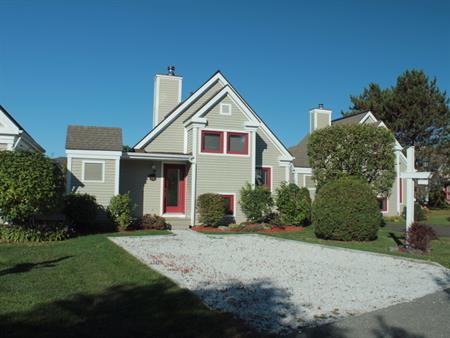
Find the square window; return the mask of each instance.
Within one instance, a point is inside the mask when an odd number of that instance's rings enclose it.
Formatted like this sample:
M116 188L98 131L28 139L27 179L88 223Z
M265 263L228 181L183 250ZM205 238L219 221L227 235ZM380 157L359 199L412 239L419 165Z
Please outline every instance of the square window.
M227 144L227 153L230 154L244 154L244 155L248 154L248 134L246 133L242 133L230 132L226 135L228 135Z
M256 168L256 184L260 186L266 186L269 191L271 190L271 168L265 167L259 167L261 168Z
M232 108L231 104L223 103L221 103L220 106L220 114L223 115L231 115L232 113Z
M225 211L226 215L234 215L234 195L222 195L224 199L225 207Z
M211 153L223 153L223 132L215 131L207 131L203 130L202 133L201 148L202 152Z
M102 162L83 162L83 181L90 182L103 182L104 180L104 163Z

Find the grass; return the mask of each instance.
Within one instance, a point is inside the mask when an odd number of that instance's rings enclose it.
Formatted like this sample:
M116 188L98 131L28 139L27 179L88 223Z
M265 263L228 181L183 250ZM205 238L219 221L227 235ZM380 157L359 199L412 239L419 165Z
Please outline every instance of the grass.
M176 286L173 282L139 262L133 257L107 239L107 235L90 235L76 238L61 242L34 244L0 244L0 337L157 337L163 336L206 337L244 337L254 335L244 324L228 315L210 310L193 294ZM163 231L141 231L143 232L110 234L114 236L167 234Z
M365 251L380 253L398 256L419 259L436 262L450 268L450 238L443 237L438 240L432 241L431 252L425 255L415 255L408 253L403 253L393 250L397 246L395 241L391 234L394 234L397 239L403 240L405 236L401 233L392 231L385 228L381 228L378 234L378 238L376 240L368 242L344 242L318 239L315 235L313 226L309 226L302 232L297 232L273 234L263 234L266 235L286 239L302 241L310 243L326 245Z
M446 225L450 226L450 208L446 208L448 209L431 209L428 214L426 214L427 219L423 221L419 222L421 223L431 225ZM392 220L387 221L388 224L398 224L405 225L405 219L401 218L394 221Z

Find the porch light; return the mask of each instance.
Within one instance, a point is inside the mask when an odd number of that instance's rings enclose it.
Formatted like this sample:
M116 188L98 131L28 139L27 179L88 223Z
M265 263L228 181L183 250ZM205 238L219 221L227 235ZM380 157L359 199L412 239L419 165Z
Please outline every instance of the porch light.
M150 174L149 173L148 178L152 181L156 181L156 165L154 164L152 164L151 168L152 170Z

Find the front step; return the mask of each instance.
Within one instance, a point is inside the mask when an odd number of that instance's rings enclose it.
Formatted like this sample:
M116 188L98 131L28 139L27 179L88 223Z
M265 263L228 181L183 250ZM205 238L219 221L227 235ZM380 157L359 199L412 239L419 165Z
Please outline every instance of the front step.
M174 218L166 218L166 222L172 226L170 227L174 230L181 230L188 229L191 224L189 218L178 218L172 217Z

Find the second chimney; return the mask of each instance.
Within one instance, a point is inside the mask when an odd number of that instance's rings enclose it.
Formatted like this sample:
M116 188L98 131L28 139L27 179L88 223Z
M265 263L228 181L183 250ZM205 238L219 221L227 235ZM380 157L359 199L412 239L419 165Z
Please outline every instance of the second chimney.
M154 81L154 93L153 116L153 128L162 121L167 114L181 102L182 90L182 77L175 75L175 66L168 66L168 74L156 74Z
M319 104L318 108L312 109L310 112L310 132L311 134L314 130L327 127L331 125L331 115L332 111L327 109L325 109L323 104Z

